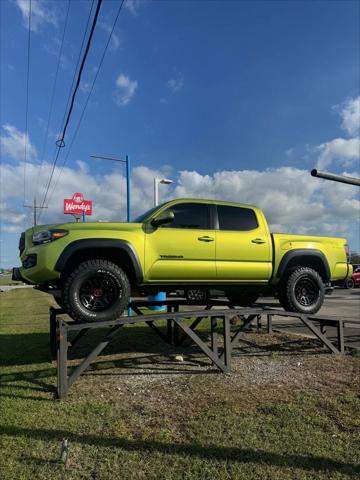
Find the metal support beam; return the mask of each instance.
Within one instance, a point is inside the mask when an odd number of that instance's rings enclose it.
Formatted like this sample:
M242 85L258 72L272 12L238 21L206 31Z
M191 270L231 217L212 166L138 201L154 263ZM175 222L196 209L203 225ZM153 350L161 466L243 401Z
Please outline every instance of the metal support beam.
M212 361L223 373L228 372L230 367L229 367L216 355L214 353L200 338L196 333L192 330L182 321L178 318L174 316L174 321L199 347Z
M112 339L118 331L123 325L123 324L119 325L112 327L105 337L78 366L74 369L72 373L68 379L68 389L72 385L77 378L86 370L91 363L108 345Z
M344 324L348 319L333 317L309 316L302 314L269 308L254 307L229 309L229 302L212 302L205 309L179 312L179 306L182 302L165 300L169 312L160 314L143 314L140 308L146 306L146 302L132 302L129 306L139 315L130 317L126 316L110 321L78 324L73 322L68 323L58 316L65 312L61 309L50 308L50 345L51 357L57 359L57 390L59 398L64 398L67 394L70 387L108 345L123 325L144 322L164 340L176 345L188 336L211 361L213 365L223 372L229 372L231 368L231 357L232 349L240 342L245 329L255 320L263 315L267 315L267 332L272 333L272 319L273 315L298 319L333 353L344 353ZM88 330L109 328L106 335L68 376L67 368L68 354ZM211 343L210 348L194 330L202 320L210 317ZM233 315L245 317L243 324L242 323L231 336L230 319ZM327 324L337 328L337 345L324 335ZM219 338L218 323L221 319L223 338L223 347L219 356ZM167 331L163 331L156 326L154 322L166 320ZM72 331L77 332L73 340L69 344L69 335ZM223 306L227 308L210 311L213 305ZM350 319L351 323L360 323L360 321ZM189 319L194 319L190 326L187 323ZM316 325L320 322L320 330Z

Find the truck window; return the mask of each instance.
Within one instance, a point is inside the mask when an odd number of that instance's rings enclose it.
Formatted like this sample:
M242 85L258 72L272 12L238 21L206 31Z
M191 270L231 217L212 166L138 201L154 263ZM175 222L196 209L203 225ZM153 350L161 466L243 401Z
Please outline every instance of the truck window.
M227 206L219 205L217 206L219 225L219 230L243 231L247 231L252 230L258 228L258 224L255 212L252 209L239 207Z
M209 211L208 206L205 204L185 203L187 204L179 204L175 205L169 209L174 213L175 217L172 223L163 225L162 228L170 228L193 229L210 229L209 215Z

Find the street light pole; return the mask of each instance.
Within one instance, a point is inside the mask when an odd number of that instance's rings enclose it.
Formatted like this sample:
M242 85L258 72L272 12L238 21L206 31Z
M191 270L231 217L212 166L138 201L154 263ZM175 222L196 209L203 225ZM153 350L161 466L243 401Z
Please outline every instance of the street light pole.
M168 185L173 183L172 180L164 178L160 179L156 177L154 177L154 204L155 208L158 205L159 201L159 194L158 190L159 184L163 184ZM153 296L149 296L149 300L152 301L161 301L166 300L166 292L160 292ZM165 309L165 305L159 305L157 306L153 306L149 308L153 310L161 311Z
M94 155L90 155L91 158L94 158L103 160L107 160L124 163L126 164L126 174L127 196L127 221L130 222L131 218L131 166L130 159L128 155L125 156L125 160L120 158L104 156Z
M161 179L154 177L154 206L157 206L159 202L159 184L163 184L168 185L173 183L173 181L165 178Z
M118 162L125 163L126 165L126 174L127 196L127 222L130 222L131 218L131 170L130 159L128 155L125 156L125 160L120 158L104 156L91 155L90 157L93 158ZM131 316L131 308L128 308L128 316ZM131 299L128 300L131 301Z

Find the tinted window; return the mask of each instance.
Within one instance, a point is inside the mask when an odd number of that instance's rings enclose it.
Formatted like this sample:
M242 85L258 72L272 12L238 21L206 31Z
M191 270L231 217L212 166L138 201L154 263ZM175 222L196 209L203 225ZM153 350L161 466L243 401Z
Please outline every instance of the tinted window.
M169 209L173 212L175 217L173 222L163 225L163 227L168 228L198 229L209 229L209 215L208 206L205 204L196 204L189 203L185 204L179 204L174 206Z
M219 226L220 230L247 231L255 229L258 227L257 219L254 211L250 209L246 208L226 206L217 205L217 211L218 209Z

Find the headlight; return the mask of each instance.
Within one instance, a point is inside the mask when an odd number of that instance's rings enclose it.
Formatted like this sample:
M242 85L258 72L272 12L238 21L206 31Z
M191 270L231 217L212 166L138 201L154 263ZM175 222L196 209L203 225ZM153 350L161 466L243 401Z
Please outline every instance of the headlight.
M58 229L52 229L50 230L46 230L40 231L34 234L33 233L32 240L33 244L37 245L47 243L63 237L67 235L69 231Z

